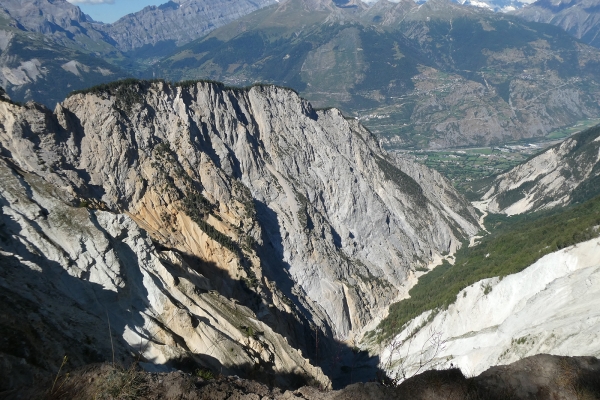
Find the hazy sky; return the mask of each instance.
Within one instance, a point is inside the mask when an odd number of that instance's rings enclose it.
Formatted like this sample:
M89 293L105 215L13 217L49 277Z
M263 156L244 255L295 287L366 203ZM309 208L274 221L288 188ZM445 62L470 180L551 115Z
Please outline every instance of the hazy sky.
M138 11L149 5L159 5L168 2L168 0L67 0L70 2L80 7L83 12L91 16L94 20L108 23L115 21L126 14Z

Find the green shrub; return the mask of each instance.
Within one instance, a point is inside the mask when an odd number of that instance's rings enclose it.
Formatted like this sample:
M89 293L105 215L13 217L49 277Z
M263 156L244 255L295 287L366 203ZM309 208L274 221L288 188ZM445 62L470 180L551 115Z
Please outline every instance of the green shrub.
M194 375L201 378L205 380L211 380L215 379L214 375L212 371L206 368L199 368L194 371Z

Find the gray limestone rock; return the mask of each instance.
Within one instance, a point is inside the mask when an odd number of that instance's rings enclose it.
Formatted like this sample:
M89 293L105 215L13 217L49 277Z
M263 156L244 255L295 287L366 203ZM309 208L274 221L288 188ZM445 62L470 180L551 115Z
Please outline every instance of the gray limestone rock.
M463 239L478 231L475 212L438 173L403 159L395 160L381 149L375 137L355 120L345 118L337 109L317 110L290 90L268 85L241 90L205 82L176 86L160 82L140 82L110 86L69 97L52 112L33 103L22 106L0 101L0 151L6 163L6 174L20 189L2 191L4 220L18 224L8 234L11 245L3 249L25 271L52 261L53 271L78 285L95 287L111 301L93 299L88 289L64 294L102 324L102 307L108 305L126 349L145 344L143 357L160 364L189 355L197 361L232 368L254 364L275 372L305 375L327 386L328 382L319 370L302 360L311 356L311 333L349 343L400 294L417 269L444 252L453 251ZM135 318L128 320L131 304L135 304Z

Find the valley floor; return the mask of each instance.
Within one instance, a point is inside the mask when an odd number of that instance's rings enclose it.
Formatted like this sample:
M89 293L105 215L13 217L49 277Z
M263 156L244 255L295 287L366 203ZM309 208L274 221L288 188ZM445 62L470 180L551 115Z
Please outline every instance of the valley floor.
M460 192L473 195L473 198L477 197L478 191L487 184L492 177L516 166L530 158L559 143L571 136L599 123L600 118L590 118L578 122L566 128L557 130L553 132L545 138L524 140L497 146L451 148L440 150L408 150L391 148L390 151L399 154L436 170L449 179Z

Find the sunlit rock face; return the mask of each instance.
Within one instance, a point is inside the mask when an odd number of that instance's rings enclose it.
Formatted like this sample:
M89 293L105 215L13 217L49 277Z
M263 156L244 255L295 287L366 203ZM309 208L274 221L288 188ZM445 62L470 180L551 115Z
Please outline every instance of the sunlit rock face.
M22 106L0 101L2 168L7 184L2 187L3 255L13 267L3 270L2 286L19 296L31 298L32 307L43 303L41 325L77 323L70 337L81 347L98 350L105 356L111 354L109 338L116 337L116 358L137 356L156 364L192 362L233 371L259 370L288 381L299 377L327 386L330 382L314 364L314 332L320 332L322 344L330 340L351 341L371 319L391 303L417 268L443 252L455 250L460 241L478 230L474 211L439 174L407 161L390 159L371 134L355 120L348 120L336 109L317 111L290 90L265 85L242 90L209 83L174 86L162 82L121 84L71 96L53 111L33 104ZM60 363L63 351L71 347L70 340L58 340L49 363ZM61 299L61 306L54 306L51 296ZM40 343L31 338L32 349Z

